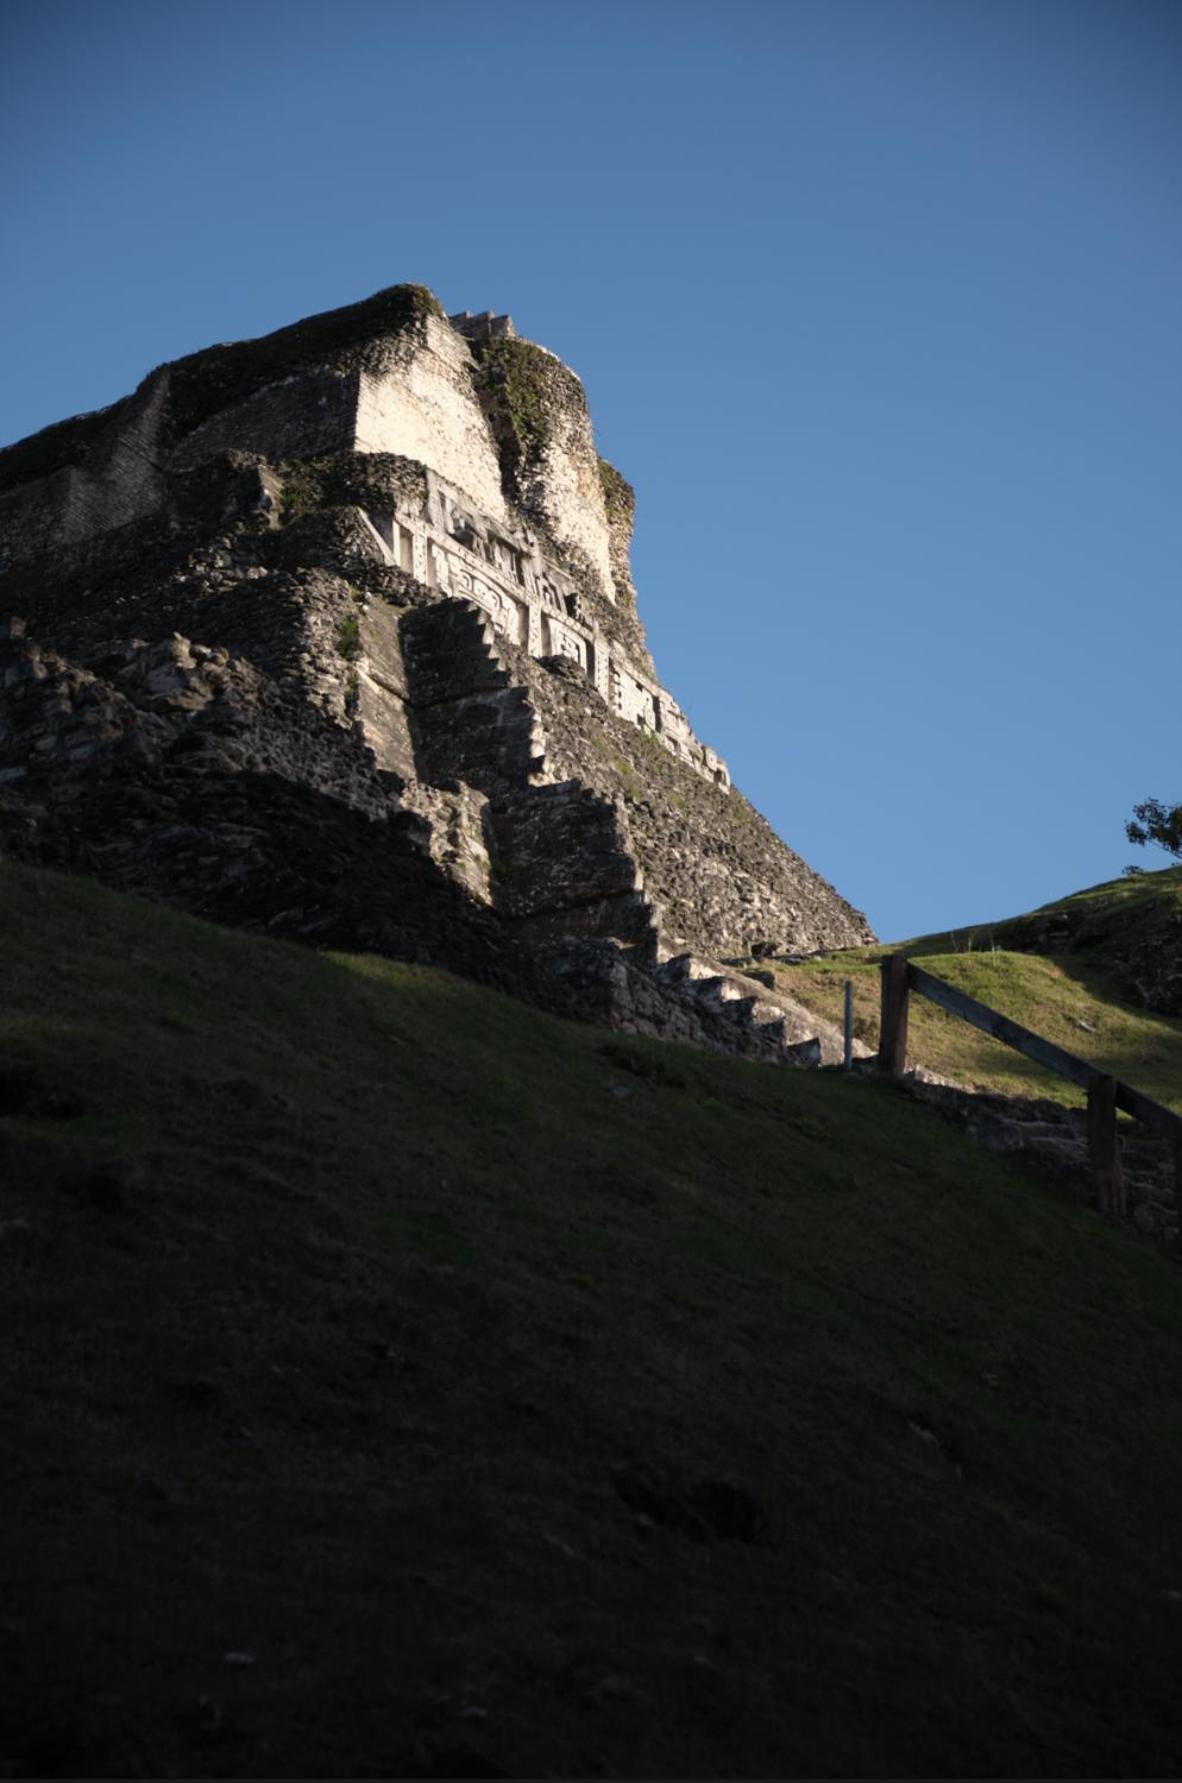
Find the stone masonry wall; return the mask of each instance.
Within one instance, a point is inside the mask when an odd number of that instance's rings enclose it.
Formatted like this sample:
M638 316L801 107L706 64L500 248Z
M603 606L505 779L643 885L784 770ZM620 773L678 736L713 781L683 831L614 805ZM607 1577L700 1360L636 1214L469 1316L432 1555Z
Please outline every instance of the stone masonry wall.
M172 464L176 470L188 470L229 449L257 452L272 460L307 458L339 450L351 433L357 408L360 373L355 370L340 372L329 369L312 369L255 393L234 408L220 412L186 435L173 451Z
M556 778L571 778L623 803L635 852L643 869L645 892L659 910L663 941L722 957L750 955L757 943L772 942L780 952L866 944L874 938L866 920L775 835L768 824L736 790L726 794L667 753L655 739L618 718L602 712L580 679L503 645L500 652L528 693L548 739L547 769Z
M458 780L492 795L529 785L540 775L546 746L527 695L512 679L493 646L493 630L479 610L457 601L446 601L408 613L401 623L402 652L413 710L411 722L421 775L436 785Z
M492 518L503 523L506 517L500 465L490 426L472 385L473 361L467 344L446 322L429 317L422 336L393 344L381 369L361 373L351 445L359 451L396 454L422 462L462 489Z
M655 941L653 916L621 802L605 797L576 779L556 781L549 759L549 745L530 696L506 664L499 635L479 607L452 600L407 611L400 628L409 717L420 778L442 789L458 788L482 796L481 823L489 874L486 896L515 933L537 939L602 937L624 942ZM367 639L376 603L368 602L361 637Z
M479 369L477 385L499 446L502 477L518 505L551 539L561 561L586 574L597 593L614 602L610 536L592 428L583 387L576 375L547 349L517 338L500 336L475 343Z
M134 521L157 510L166 499L167 480L161 465L161 433L167 396L167 376L161 374L147 381L134 396L115 406L89 429L87 457L83 464L64 463L49 469L48 473L0 492L0 568L60 546L81 542Z
M443 315L433 297L420 287L403 285L379 293L365 302L307 319L259 339L206 348L150 373L134 394L93 415L77 416L0 451L0 568L30 553L83 540L135 520L166 505L169 476L227 448L267 441L262 449L277 457L350 448L354 440L359 374L391 364L396 343L424 339L429 320Z
M609 532L609 552L612 578L616 600L629 612L636 612L636 594L631 571L631 556L635 511L635 494L633 488L610 463L600 457L598 466Z

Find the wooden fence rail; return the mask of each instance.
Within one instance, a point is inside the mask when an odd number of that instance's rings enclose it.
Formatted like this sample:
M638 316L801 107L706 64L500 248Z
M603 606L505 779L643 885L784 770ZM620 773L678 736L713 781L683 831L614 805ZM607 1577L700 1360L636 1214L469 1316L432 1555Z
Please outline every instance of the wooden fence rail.
M909 994L913 991L1086 1091L1088 1148L1094 1186L1101 1209L1115 1217L1125 1212L1116 1117L1118 1110L1163 1133L1172 1145L1176 1198L1182 1213L1182 1117L1153 1099L985 1005L897 954L882 959L882 997L878 1070L894 1077L903 1074L906 1060Z

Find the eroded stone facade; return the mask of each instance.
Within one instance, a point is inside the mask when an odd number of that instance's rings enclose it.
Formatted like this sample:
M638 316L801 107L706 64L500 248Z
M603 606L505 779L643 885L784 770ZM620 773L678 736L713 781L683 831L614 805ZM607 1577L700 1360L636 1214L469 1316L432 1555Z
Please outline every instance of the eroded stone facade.
M541 549L536 534L504 518L498 521L479 511L465 492L427 468L420 501L401 493L389 507L364 509L387 562L408 572L434 592L473 603L487 613L497 631L534 658L561 657L574 664L612 711L650 734L663 746L724 790L731 784L725 762L696 739L684 713L668 693L590 620L576 580Z
M535 657L562 656L578 665L610 709L650 732L673 753L724 788L730 784L725 762L696 739L684 713L651 673L646 651L633 652L595 621L595 606L615 603L621 553L618 521L613 534L583 390L572 372L544 348L518 343L539 359L538 403L546 409L545 433L513 499L506 497L504 467L473 344L517 339L508 318L458 316L452 321L426 307L412 328L373 339L368 353L298 366L283 378L254 388L185 431L185 403L172 404L175 367L153 373L134 396L99 418L83 448L37 477L0 492L0 568L65 544L80 544L166 509L170 474L191 472L229 450L252 452L279 466L347 451L400 458L425 470L420 485L393 493L391 501L363 507L389 561L441 595L471 600L488 612L499 630Z

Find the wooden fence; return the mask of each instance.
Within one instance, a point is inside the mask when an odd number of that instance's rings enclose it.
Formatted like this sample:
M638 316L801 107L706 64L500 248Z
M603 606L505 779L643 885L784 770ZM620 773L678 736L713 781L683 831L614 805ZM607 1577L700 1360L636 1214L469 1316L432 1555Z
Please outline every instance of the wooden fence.
M1125 1212L1117 1121L1118 1110L1164 1134L1172 1146L1176 1200L1182 1214L1182 1117L1135 1089L990 1008L897 954L882 959L882 999L878 1070L896 1077L905 1070L909 995L913 991L1086 1091L1088 1151L1093 1182L1100 1209L1114 1218Z

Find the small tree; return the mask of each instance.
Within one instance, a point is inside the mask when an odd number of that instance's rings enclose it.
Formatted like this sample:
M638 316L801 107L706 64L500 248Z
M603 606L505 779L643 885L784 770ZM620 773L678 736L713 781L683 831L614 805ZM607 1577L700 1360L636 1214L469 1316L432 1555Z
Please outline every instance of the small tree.
M1169 808L1156 799L1150 799L1134 807L1133 819L1126 823L1126 835L1131 842L1141 845L1156 844L1176 859L1182 859L1182 804Z

